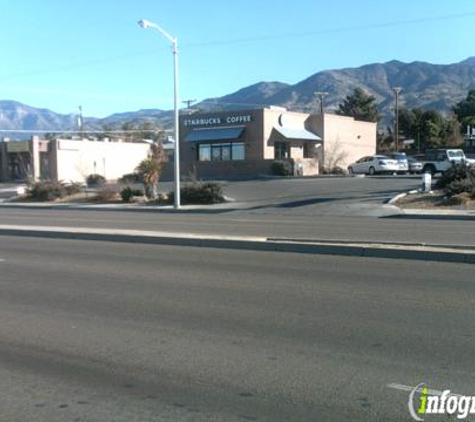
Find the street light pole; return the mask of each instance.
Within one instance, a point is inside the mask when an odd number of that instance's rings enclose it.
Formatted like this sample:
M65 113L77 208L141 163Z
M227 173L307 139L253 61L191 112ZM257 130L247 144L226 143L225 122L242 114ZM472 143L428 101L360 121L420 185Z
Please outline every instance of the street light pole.
M398 108L398 101L399 93L401 92L401 88L399 87L393 87L395 88L391 88L394 93L395 97L395 114L394 133L394 137L396 149L396 151L399 151L399 133Z
M139 20L138 22L139 26L146 29L149 28L153 28L159 32L172 43L172 48L174 72L174 138L175 142L174 147L174 208L178 210L181 206L180 191L180 178L179 137L179 105L178 97L179 93L178 72L178 39L172 36L155 23L147 20Z

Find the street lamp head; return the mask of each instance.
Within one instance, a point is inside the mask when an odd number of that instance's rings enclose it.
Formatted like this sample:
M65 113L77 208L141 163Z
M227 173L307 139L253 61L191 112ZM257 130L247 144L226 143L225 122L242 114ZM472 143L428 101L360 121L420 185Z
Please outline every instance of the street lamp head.
M142 28L146 29L150 27L151 26L151 22L147 20L142 19L138 21L138 25Z

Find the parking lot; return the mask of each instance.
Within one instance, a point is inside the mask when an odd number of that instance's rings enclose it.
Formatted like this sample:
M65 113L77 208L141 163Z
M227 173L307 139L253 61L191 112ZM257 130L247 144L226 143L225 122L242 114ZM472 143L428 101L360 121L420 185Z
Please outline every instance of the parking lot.
M224 193L238 206L256 213L321 215L382 216L392 212L385 203L391 198L399 193L418 188L421 182L421 176L376 176L372 177L347 177L293 178L271 179L237 182L223 182Z

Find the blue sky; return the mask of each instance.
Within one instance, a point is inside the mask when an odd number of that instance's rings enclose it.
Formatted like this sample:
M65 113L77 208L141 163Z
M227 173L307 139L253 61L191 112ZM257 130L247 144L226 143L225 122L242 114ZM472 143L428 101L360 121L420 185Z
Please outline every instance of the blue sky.
M259 81L279 81L294 84L321 70L351 67L396 59L407 62L422 61L441 64L459 62L474 54L475 3L471 0L400 0L394 3L377 0L341 0L337 1L303 0L284 1L280 0L173 0L96 0L0 0L0 99L13 100L63 113L76 113L80 104L87 116L103 117L113 113L150 108L173 109L173 70L170 43L156 31L142 29L135 23L142 18L154 21L179 40L180 98L200 100L228 94Z

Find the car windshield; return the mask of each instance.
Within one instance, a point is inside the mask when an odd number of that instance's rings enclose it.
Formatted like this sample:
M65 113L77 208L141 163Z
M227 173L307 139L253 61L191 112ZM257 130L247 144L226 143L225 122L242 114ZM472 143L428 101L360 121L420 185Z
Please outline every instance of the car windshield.
M447 155L451 158L464 158L464 152L461 150L454 150L452 151L447 151Z

